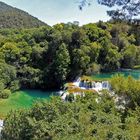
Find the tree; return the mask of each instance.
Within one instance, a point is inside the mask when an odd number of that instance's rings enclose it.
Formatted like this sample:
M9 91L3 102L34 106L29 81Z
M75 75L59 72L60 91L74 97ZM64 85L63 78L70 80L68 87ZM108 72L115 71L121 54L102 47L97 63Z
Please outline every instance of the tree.
M80 48L80 47L83 43L86 38L86 35L84 30L83 29L79 29L79 28L73 32L72 35L72 47L79 48Z
M7 98L10 96L11 92L16 90L19 89L18 80L17 81L16 71L14 67L4 63L0 63L0 74L1 72L0 79L0 98L6 99Z
M127 96L129 98L131 107L133 107L136 105L134 104L140 105L140 81L138 81L129 76L130 77L126 78L122 75L117 75L113 77L110 82L111 82L111 86L114 92L120 96Z
M7 86L11 91L15 91L21 84L21 87L49 89L50 90L59 89L63 87L63 83L68 81L75 80L79 76L87 74L91 74L102 71L109 71L116 70L120 67L131 68L135 65L140 65L140 58L139 54L140 50L139 44L139 27L129 24L125 22L101 22L97 23L92 23L79 27L77 23L58 24L52 27L48 27L48 26L35 29L0 29L0 61L4 66L1 76L6 73L8 75L9 75L8 71L5 67L14 66L16 78ZM6 75L4 75L4 79L6 80ZM64 47L60 48L63 43ZM62 52L62 48L65 50Z
M100 51L101 47L101 45L99 43L95 42L93 43L91 43L89 47L90 48L89 53L89 54L91 61L97 63L98 61Z
M32 67L26 66L24 67L22 67L18 72L19 77L18 78L20 79L21 87L24 88L39 88L42 82L41 78L42 80L42 71L40 69L36 69Z
M121 57L120 53L118 51L118 47L113 45L110 40L106 37L104 37L101 41L101 43L100 43L102 47L101 47L98 59L98 63L101 64L103 70L106 71L115 70L119 68L120 66L120 62L119 62Z
M120 68L120 62L119 62L121 58L121 57L120 53L116 50L118 49L109 49L107 55L105 59L104 70L109 71L113 71Z
M20 52L15 43L8 42L6 43L0 48L0 52L2 53L4 58L6 62L10 64L14 64L15 61L19 58Z
M5 89L1 92L0 97L0 98L5 99L6 99L11 95L11 91L7 89Z
M115 10L112 10L107 12L109 16L110 16L114 19L132 19L133 17L137 17L140 13L140 1L138 0L98 0L98 3L102 5L108 6L109 7L113 7L117 6L121 7ZM81 0L79 6L80 10L82 10L84 6L89 5L90 5L92 1L90 0Z
M113 139L118 140L132 140L139 139L140 133L139 135L140 127L140 107L136 105L136 108L132 110L127 108L124 112L116 109L113 99L107 93L102 96L97 95L92 93L86 93L84 97L78 97L75 102L64 102L58 97L52 97L50 101L37 101L34 105L30 110L26 110L10 112L7 116L4 122L4 127L2 131L2 140L10 140L8 139L16 140L21 139L19 140L32 139L59 140L66 139L79 140L83 139L84 140L88 139L89 140L99 139L106 140L104 139L111 140ZM97 103L97 99L100 101Z
M83 97L79 97L76 102L64 102L59 98L54 97L48 102L43 101L41 102L37 102L34 106L30 111L24 110L26 111L21 111L11 112L5 120L4 127L2 131L2 138L5 140L14 139L12 140L19 139L44 139L48 140L55 139L53 140L70 139L74 140L89 139L108 139L117 138L120 133L122 137L126 137L122 131L123 131L120 126L121 125L121 121L120 117L119 112L115 109L114 104L109 96L101 97L100 105L95 100L99 97L92 93L87 94ZM13 128L14 125L14 130Z
M125 48L124 47L123 54L123 58L122 67L127 68L133 68L135 64L137 49L138 48L134 45L131 45L129 46Z
M46 48L47 50L46 45L42 47L38 46L40 45L36 45L32 47L32 52L31 56L32 62L32 66L37 67L41 67L39 68L43 67L43 63L44 65L43 60L43 55L46 50L47 52ZM43 43L42 45L44 45Z
M88 67L90 62L90 57L83 51L85 50L79 49L74 49L73 52L72 56L71 71L71 75L73 75L75 77L80 75L86 72L86 71Z
M45 82L46 87L59 88L63 87L63 85L65 82L67 78L68 72L69 74L69 70L70 58L69 53L67 49L67 47L63 42L58 48L58 50L56 50L56 54L55 55L52 63L47 67L45 71L46 75L45 80L46 84Z
M5 88L9 88L10 90L10 86L11 87L13 82L16 80L17 80L16 70L15 67L12 66L4 63L0 63L0 74L1 72L0 76L0 80L4 85Z
M69 73L69 69L70 59L69 53L65 44L62 44L62 46L61 44L56 52L56 54L54 64L55 70L54 74L58 85L62 85L59 87L63 86L64 83L67 78L67 74Z

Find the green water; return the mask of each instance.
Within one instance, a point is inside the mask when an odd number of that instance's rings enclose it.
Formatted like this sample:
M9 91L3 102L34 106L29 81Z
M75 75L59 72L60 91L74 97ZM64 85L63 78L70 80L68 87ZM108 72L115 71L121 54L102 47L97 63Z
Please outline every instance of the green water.
M122 70L124 71L116 72L105 73L101 73L93 75L92 74L92 78L98 80L109 79L113 76L117 74L121 74L125 76L126 77L130 76L129 75L138 80L139 78L140 80L140 70Z
M8 112L12 110L23 109L27 109L31 107L33 105L34 101L39 100L37 99L49 100L50 98L50 96L58 94L55 92L44 92L36 90L25 90L23 91L19 91L12 94L9 98L4 100L0 99L0 118L5 116ZM140 79L140 70L127 70L119 72L102 73L90 76L95 80L103 80L107 79L106 80L110 78L116 74L122 74L126 77L130 75L134 78L136 79Z
M48 100L50 99L50 96L58 94L55 92L44 92L36 90L25 90L23 91L19 91L12 94L8 99L3 99L5 100L0 99L0 117L1 117L5 116L8 112L12 110L23 109L27 109L31 107L34 102L35 101L39 99Z

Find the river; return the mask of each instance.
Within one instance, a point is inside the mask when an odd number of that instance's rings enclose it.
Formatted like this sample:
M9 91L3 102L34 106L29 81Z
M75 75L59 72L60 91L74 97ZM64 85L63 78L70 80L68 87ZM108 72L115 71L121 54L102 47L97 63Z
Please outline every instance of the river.
M4 117L9 111L19 109L27 109L31 107L34 102L35 101L39 99L48 100L49 100L52 95L57 95L57 92L45 92L37 90L21 90L23 91L18 91L14 93L7 99L0 99L0 118Z
M102 73L96 74L91 76L92 78L97 80L100 79L98 80L103 80L108 79L117 74L121 74L125 76L126 77L130 76L129 75L136 79L136 80L140 79L140 70L123 70L121 71L116 72Z
M50 98L50 96L54 95L58 95L58 92L45 92L37 90L21 90L23 91L18 91L14 93L7 99L0 99L0 118L5 117L5 116L10 110L23 109L25 108L26 109L30 108L37 99L49 100ZM106 80L110 78L116 74L122 74L126 77L130 75L134 78L136 79L140 79L140 70L125 70L118 72L102 73L90 76L94 79L105 80Z

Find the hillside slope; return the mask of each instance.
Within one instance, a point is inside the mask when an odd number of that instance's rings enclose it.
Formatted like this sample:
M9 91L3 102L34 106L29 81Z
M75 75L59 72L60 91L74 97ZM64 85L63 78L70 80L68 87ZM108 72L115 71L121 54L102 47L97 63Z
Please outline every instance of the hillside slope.
M38 27L46 25L45 23L30 15L28 13L21 10L8 5L2 2L0 2L0 28L27 28Z

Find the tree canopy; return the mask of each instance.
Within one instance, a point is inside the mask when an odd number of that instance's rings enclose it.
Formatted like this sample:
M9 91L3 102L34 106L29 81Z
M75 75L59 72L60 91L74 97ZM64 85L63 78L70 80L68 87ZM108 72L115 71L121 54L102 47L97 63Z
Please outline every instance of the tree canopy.
M125 112L118 110L115 106L114 102L110 96L104 94L104 96L100 96L93 93L87 93L85 97L77 97L77 100L74 102L63 102L59 97L54 97L48 102L42 101L35 104L31 110L24 110L12 112L6 118L4 123L4 127L2 131L2 140L10 140L8 139L17 140L33 139L36 140L40 139L51 140L60 140L64 139L73 140L94 140L99 139L106 140L104 139L111 140L135 140L139 139L140 135L139 130L140 132L140 123L139 118L140 112L140 107L138 107L134 110L129 109Z
M120 68L132 68L136 65L140 65L140 59L139 54L140 50L139 33L139 27L137 26L130 25L125 22L118 22L114 21L106 22L99 21L98 23L93 23L85 25L80 27L77 23L69 23L65 24L63 23L52 26L54 27L49 27L49 26L31 29L0 29L0 60L2 68L6 75L0 75L0 81L4 84L5 90L9 90L13 91L13 86L11 89L11 85L15 85L15 90L19 88L40 89L51 90L63 88L64 83L74 80L78 76L86 74L87 75L92 75L93 73L101 71L106 72L118 70ZM11 73L13 73L13 77L11 77ZM6 81L8 77L8 82Z
M140 15L140 1L138 0L97 0L98 3L102 5L108 6L109 7L113 7L117 6L118 7L114 10L111 10L107 12L109 16L110 16L114 19L128 19L126 20L134 18ZM92 2L92 0L81 0L80 3L79 7L80 9L81 11L82 9L85 5L90 5Z

